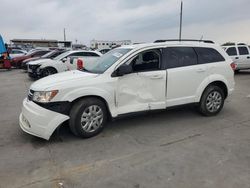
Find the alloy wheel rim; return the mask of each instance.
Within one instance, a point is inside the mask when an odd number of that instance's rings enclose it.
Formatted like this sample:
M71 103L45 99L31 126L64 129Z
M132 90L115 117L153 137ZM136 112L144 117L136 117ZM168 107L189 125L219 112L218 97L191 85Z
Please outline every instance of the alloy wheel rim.
M222 96L218 91L214 91L212 92L208 95L208 96L206 100L206 107L209 112L213 113L219 110L222 104Z
M90 133L95 131L99 128L100 128L103 121L103 112L101 108L97 105L92 105L86 108L85 109L81 117L81 123L82 129L86 132Z

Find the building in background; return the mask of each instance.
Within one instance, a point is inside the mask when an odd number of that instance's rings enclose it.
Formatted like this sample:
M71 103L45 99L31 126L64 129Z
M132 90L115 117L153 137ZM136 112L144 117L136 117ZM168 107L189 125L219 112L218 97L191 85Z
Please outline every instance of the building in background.
M104 49L111 49L115 47L124 45L128 45L132 44L131 40L126 40L114 41L98 40L91 40L90 43L90 48L95 49L101 50Z
M71 48L72 42L70 41L62 41L54 40L36 39L12 39L11 41L11 45L14 46L25 48L59 48Z

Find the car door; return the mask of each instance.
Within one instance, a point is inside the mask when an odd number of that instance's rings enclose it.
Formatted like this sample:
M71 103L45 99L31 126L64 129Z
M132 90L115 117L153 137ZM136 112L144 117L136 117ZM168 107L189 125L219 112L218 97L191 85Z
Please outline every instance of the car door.
M239 62L239 57L236 47L228 47L226 50L226 52L232 59L237 66Z
M245 46L238 46L239 58L237 62L237 64L238 68L245 69L246 69L250 68L250 56L248 48Z
M116 105L118 114L123 114L125 113L143 111L153 109L160 109L166 107L165 99L166 93L166 70L161 70L161 61L162 61L160 49L154 49L141 52L135 56L125 63L132 66L133 72L129 74L118 77L117 83L116 98Z
M167 106L172 106L186 104L195 102L196 93L203 80L207 78L208 74L207 66L203 64L198 64L198 58L196 53L192 47L183 47L169 47L164 49L164 56L166 60L165 65L166 63L167 73Z

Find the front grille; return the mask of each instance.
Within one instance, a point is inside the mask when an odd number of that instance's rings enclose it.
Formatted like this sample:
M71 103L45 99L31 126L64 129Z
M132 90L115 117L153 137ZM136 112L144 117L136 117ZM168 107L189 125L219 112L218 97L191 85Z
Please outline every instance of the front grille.
M35 70L41 65L29 65L29 69L34 70Z
M28 96L28 100L32 101L33 97L34 91L30 89L29 92Z

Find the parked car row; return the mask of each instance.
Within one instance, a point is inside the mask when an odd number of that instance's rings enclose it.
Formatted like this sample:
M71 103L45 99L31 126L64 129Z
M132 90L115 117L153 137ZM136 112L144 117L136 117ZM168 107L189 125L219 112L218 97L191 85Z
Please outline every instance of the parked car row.
M98 52L92 51L67 51L58 56L53 59L43 59L34 61L28 63L28 70L30 75L43 76L50 76L41 79L33 83L30 88L27 97L23 102L22 111L19 118L19 123L22 130L32 135L40 137L45 139L49 139L54 131L64 122L68 120L70 129L76 136L87 138L97 135L102 131L109 120L125 114L146 111L162 109L187 104L194 104L201 113L206 116L213 116L219 113L223 108L225 99L234 91L234 73L235 65L232 60L220 46L210 41L166 41L160 42L125 46L114 49L101 56ZM81 66L81 70L63 71L68 70L75 69L77 65ZM91 59L97 59L88 65L84 63ZM64 72L59 74L51 75L51 73ZM73 68L69 67L74 64Z
M78 50L68 50L70 51L65 51L59 55L53 58L42 58L32 61L29 62L27 68L28 66L28 75L33 78L39 78L44 77L61 72L67 71L69 70L73 70L77 69L77 67L76 62L71 58L82 58L82 59L85 63L92 62L96 61L102 55L101 53L96 51Z

